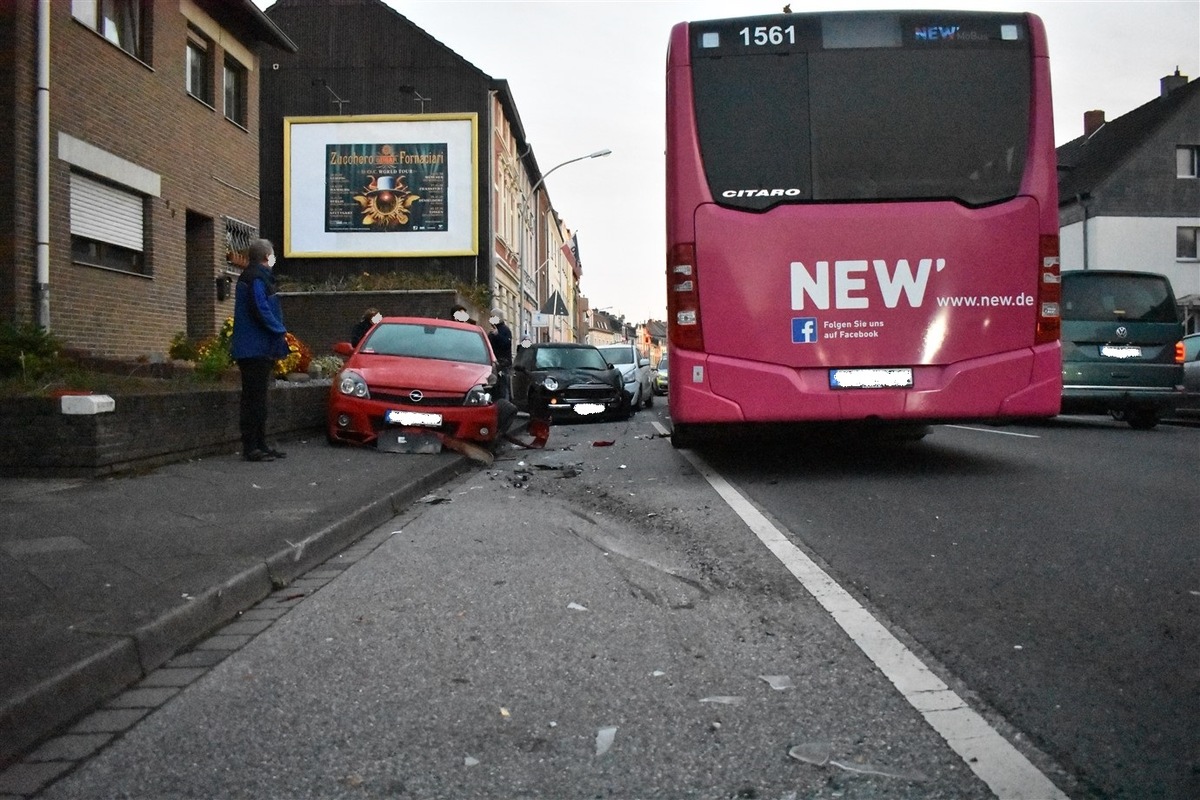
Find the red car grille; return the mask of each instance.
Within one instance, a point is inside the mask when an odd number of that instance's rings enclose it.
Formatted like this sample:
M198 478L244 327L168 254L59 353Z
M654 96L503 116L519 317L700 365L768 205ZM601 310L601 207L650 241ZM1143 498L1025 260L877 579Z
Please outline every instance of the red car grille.
M422 399L418 402L413 400L409 391L391 392L371 389L371 399L379 402L383 402L400 407L425 408L463 406L466 395L460 394L439 394L423 393Z

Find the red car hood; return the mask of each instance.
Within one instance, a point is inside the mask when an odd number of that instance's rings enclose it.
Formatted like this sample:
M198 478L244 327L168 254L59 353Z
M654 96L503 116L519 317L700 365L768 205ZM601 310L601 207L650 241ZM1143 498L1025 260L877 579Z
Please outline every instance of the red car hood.
M368 354L355 354L345 367L356 371L363 377L369 387L390 387L406 389L420 389L427 392L465 393L475 386L486 383L492 372L492 365L409 357Z

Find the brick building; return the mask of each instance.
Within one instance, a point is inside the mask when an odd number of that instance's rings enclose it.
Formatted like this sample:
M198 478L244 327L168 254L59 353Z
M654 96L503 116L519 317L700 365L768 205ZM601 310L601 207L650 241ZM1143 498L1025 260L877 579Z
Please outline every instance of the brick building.
M257 235L259 207L259 46L294 52L296 46L249 0L179 0L170 3L141 0L24 0L0 3L0 100L6 112L0 127L0 187L11 213L0 215L0 322L45 326L71 348L109 357L132 358L164 354L176 332L198 337L213 333L233 308L228 279L235 275L249 239Z

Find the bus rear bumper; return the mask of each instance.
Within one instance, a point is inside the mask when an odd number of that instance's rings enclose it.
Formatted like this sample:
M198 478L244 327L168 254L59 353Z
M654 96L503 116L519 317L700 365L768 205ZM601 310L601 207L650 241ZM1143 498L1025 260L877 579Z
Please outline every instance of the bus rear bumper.
M672 351L672 371L676 376L670 397L672 421L685 424L881 420L959 421L1010 418L1051 417L1059 413L1062 391L1060 347L1054 343L946 365L913 367L913 388L830 389L828 368L796 368L677 350Z

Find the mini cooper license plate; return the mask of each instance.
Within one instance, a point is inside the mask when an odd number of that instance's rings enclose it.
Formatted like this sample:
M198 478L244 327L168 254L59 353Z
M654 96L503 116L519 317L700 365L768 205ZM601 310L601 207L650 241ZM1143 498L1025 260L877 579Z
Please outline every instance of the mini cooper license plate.
M578 414L583 416L599 414L604 412L605 408L603 404L581 403L573 406L574 411Z

